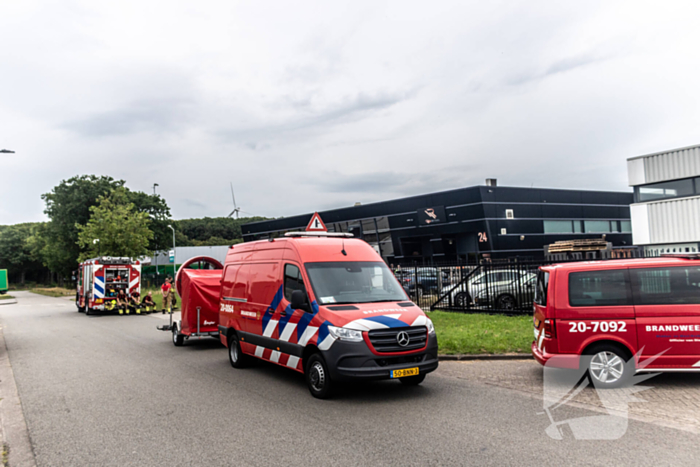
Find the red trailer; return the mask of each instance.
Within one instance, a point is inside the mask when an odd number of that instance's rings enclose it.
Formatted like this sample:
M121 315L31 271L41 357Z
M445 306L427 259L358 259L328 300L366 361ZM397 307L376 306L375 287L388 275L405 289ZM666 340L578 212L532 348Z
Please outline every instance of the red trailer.
M215 259L209 257L201 256L190 259L184 263L178 271L175 281L175 286L181 298L181 319L174 322L171 315L170 325L158 326L158 330L171 331L174 345L179 346L183 345L184 341L192 337L219 337L219 298L223 265ZM200 269L192 269L188 267L197 264Z

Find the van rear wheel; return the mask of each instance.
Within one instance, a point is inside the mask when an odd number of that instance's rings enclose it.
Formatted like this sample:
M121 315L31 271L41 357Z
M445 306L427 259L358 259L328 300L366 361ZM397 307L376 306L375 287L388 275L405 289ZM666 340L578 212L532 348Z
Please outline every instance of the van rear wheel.
M586 358L585 362L587 366L589 377L596 388L618 388L626 385L632 377L635 372L634 361L626 352L616 345L608 344L602 344L593 347L586 352Z
M308 387L313 397L320 399L325 399L331 396L332 388L332 384L329 372L326 364L323 358L319 353L314 353L308 360L305 370L305 374Z
M248 361L247 355L243 354L241 349L240 342L236 334L232 334L232 335L228 337L227 341L229 353L229 359L232 367L237 368L241 368L245 367Z

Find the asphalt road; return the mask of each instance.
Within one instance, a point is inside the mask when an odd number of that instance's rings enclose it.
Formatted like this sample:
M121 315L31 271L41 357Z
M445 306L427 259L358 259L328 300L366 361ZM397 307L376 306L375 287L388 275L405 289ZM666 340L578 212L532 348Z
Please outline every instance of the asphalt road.
M410 388L391 381L362 385L345 385L333 400L321 401L311 398L301 375L264 362L246 370L231 369L225 349L213 338L192 341L180 348L173 347L169 334L155 330L163 321L153 316L86 316L78 312L70 301L17 292L18 304L0 308L0 317L29 432L38 465L84 466L301 465L393 465L397 466L434 465L697 465L698 435L631 420L626 435L615 441L552 440L544 433L550 421L542 413L542 401L521 392L495 387L460 377L454 369L432 373L420 387ZM563 411L570 417L600 414L572 407Z

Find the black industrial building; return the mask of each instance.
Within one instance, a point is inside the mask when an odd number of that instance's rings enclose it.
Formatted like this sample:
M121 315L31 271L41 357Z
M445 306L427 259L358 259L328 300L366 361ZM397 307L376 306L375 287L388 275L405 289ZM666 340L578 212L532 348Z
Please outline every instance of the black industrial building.
M513 258L541 258L544 254L544 246L560 240L565 240L603 237L614 246L632 246L630 205L633 201L633 193L508 187L497 187L494 179L489 179L486 186L477 186L375 203L318 212L330 232L349 232L373 245L388 263L406 263L415 260L428 260L441 261ZM314 213L242 225L244 241L249 241L280 236L289 231L304 230Z

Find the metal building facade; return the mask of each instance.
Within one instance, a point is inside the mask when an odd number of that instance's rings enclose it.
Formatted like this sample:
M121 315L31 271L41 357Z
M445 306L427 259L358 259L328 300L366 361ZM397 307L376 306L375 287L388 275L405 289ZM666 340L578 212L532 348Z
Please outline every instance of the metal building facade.
M424 260L475 260L481 258L535 258L544 256L544 246L560 240L565 240L603 237L614 246L632 246L630 216L632 193L511 187L497 186L493 179L491 185L470 187L318 212L328 229L335 232L348 232L372 245L388 263L405 263ZM305 229L313 214L306 214L242 225L243 241L278 237L286 232Z
M642 246L651 253L665 253L696 252L700 250L700 145L696 145L627 159L629 184L634 190L634 202L631 207L632 230L634 244Z

